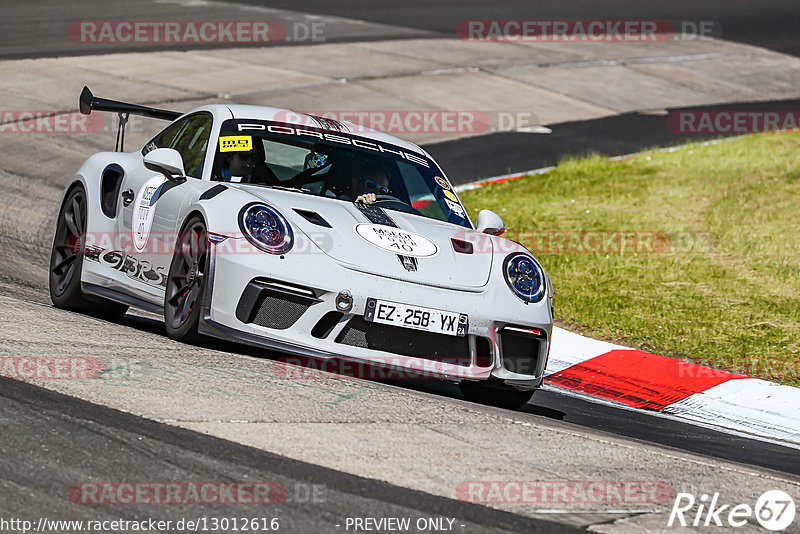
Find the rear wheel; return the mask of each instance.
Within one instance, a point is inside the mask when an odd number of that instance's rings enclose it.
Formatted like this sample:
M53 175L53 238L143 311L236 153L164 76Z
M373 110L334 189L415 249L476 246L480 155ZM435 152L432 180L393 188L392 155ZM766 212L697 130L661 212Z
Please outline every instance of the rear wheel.
M192 217L179 234L169 271L165 295L164 309L166 330L169 336L174 339L189 342L196 342L203 337L197 332L206 288L206 278L208 266L208 244L205 224L200 217Z
M62 205L57 221L50 261L49 280L49 288L51 299L54 305L59 308L88 313L110 319L122 318L129 306L84 295L81 289L81 277L83 262L83 250L85 234L87 226L87 199L83 186L77 186L69 194Z
M473 402L509 409L517 409L521 408L531 400L535 390L519 390L514 387L494 385L469 381L462 381L460 385L460 389L464 399Z

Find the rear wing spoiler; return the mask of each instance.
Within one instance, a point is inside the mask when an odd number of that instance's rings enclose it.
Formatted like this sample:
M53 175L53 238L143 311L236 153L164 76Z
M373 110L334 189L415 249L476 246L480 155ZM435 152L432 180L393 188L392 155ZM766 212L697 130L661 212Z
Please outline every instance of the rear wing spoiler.
M89 115L93 111L108 111L127 114L139 115L159 119L173 121L182 115L182 113L132 104L96 97L92 93L88 87L84 86L79 99L80 112L85 115Z
M94 111L106 111L115 112L118 114L120 121L118 129L116 146L115 150L122 151L124 143L124 134L129 115L138 115L158 119L172 121L180 117L183 113L116 101L108 99L96 97L91 92L88 87L84 86L79 98L79 108L81 113L85 115L89 115Z

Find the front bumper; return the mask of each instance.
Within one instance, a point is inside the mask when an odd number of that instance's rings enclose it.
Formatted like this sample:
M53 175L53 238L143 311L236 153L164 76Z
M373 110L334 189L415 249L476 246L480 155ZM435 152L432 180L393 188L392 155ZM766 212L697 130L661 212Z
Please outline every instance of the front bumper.
M459 382L465 380L485 381L492 377L518 389L531 389L541 386L552 330L552 319L547 297L536 304L525 304L509 291L503 279L495 281L495 272L485 287L473 290L435 288L360 272L339 263L323 254L273 256L266 254L216 254L216 247L211 253L204 314L199 328L202 334L267 348L290 354L315 358L334 358L388 368L410 378L432 378ZM363 318L368 297L467 314L470 318L467 336L459 337L367 322ZM345 312L336 308L337 295L346 290L352 295L352 308Z

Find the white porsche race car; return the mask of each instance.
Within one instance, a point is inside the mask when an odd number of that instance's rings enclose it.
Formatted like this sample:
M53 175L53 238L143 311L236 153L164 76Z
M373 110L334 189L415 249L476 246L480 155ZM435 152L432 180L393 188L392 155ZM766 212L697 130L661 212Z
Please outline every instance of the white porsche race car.
M67 185L57 220L50 267L50 294L56 307L120 317L130 305L163 314L169 337L190 342L203 335L259 346L298 356L361 363L423 377L458 382L465 398L512 408L525 404L542 381L552 330L552 283L536 259L523 246L498 236L505 230L501 218L487 210L480 212L475 229L449 181L430 155L416 145L361 126L274 108L232 105L207 105L185 114L97 98L86 87L80 97L81 112L110 111L120 114L119 150L129 113L173 121L140 150L104 152L90 156Z

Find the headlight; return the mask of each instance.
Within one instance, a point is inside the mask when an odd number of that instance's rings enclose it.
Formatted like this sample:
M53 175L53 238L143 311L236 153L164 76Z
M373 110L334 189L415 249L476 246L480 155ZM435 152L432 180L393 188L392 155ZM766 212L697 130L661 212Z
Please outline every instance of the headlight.
M544 296L546 289L546 281L545 274L542 268L532 256L524 253L515 253L507 257L504 263L504 275L507 282L512 291L520 298L524 301L531 303L540 301Z
M261 250L271 254L282 254L288 252L293 247L293 234L289 223L277 210L261 203L252 203L243 207L239 214L239 226L244 235L250 243Z

